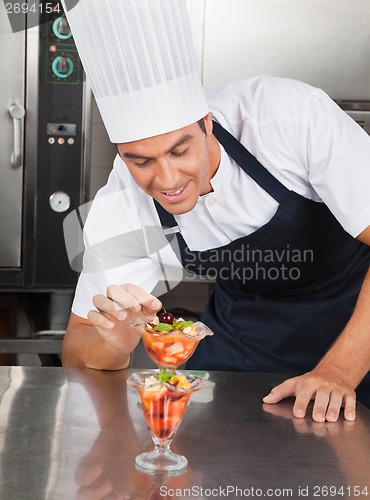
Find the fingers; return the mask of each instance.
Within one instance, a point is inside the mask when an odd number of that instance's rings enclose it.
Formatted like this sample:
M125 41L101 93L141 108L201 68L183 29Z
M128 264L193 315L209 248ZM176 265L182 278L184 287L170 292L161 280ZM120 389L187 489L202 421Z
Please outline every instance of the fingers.
M94 326L97 328L106 329L111 329L115 327L116 325L116 319L111 317L110 318L108 314L106 315L102 314L96 311L92 310L87 315L87 316L89 320L92 324Z
M126 284L124 285L113 285L107 288L107 296L101 295L97 295L93 297L93 303L96 309L89 311L87 316L89 320L103 339L112 347L125 354L131 353L141 338L139 333L132 328L133 324L137 323L138 320L147 322L153 320L156 313L162 306L161 302L152 295L135 285Z
M123 285L113 285L107 288L107 297L111 299L120 309L125 309L145 304L147 309L151 312L160 310L162 306L161 302L152 295L136 285L130 284Z
M276 403L287 397L291 396L295 394L297 378L292 378L285 381L279 385L273 388L269 394L263 398L264 402L269 404Z
M162 307L162 305L160 301L156 300L149 300L141 305L141 311L144 316L153 317Z
M129 309L138 316L143 316L147 320L152 320L157 312L162 308L161 302L155 297L136 285L130 284L123 285L113 285L107 288L107 298L104 299L112 303L110 306L106 303L99 301L100 307L95 306L101 311L106 311L116 315L118 320L124 320L126 317L122 312Z
M142 316L148 320L153 319L157 311L161 309L162 305L160 301L150 294L136 285L128 284L123 285L113 285L107 288L107 296L101 295L97 295L93 297L93 303L98 312L91 311L88 316L89 320L97 327L108 329L114 328L116 321L124 321L129 316Z
M118 304L113 301L102 295L97 295L93 297L93 303L97 310L107 319L105 327L109 328L108 323L108 319L115 320L122 320L126 319L127 315L127 311L122 309ZM104 327L104 324L99 323L99 327L100 326ZM93 318L98 318L95 314ZM111 327L115 325L113 324Z
M117 325L119 321L124 321L128 315L128 311L120 309L118 305L111 300L102 295L98 295L93 297L93 303L98 311L91 310L88 314L88 318L95 327L99 329L103 329L108 330L112 329Z
M354 421L356 417L356 398L354 394L355 393L351 394L347 394L344 398L344 418L349 421Z
M352 422L355 418L356 399L354 390L337 388L332 390L325 386L317 389L315 396L315 400L312 415L313 420L317 422L337 422L342 406L344 406L344 418Z
M271 392L266 396L262 399L266 403L276 403L287 397L296 395L296 400L293 409L293 415L298 418L303 418L306 413L307 407L313 395L312 390L304 389L300 388L301 377L295 377L285 381L281 384L273 388Z
M313 408L312 417L315 422L325 422L327 414L327 409L329 404L330 398L330 391L325 388L317 391L315 399ZM338 417L341 404L341 396L339 399L339 409L334 402L332 403L330 417L332 420L330 421L336 421ZM312 398L314 395L312 393ZM307 406L309 402L308 400Z
M341 392L336 390L329 392L325 389L325 396L322 401L323 405L319 406L318 399L321 393L319 391L315 401L314 412L316 411L315 406L317 406L317 414L314 420L319 421L323 421L327 420L329 422L337 422L342 404L343 398Z
M312 412L312 420L317 423L328 422L337 422L342 406L344 407L344 418L349 421L354 421L356 413L356 399L354 390L347 384L338 380L316 375L311 372L307 374L287 380L281 384L273 388L271 392L263 398L264 403L274 404L289 396L295 396L295 401L292 412L294 417L300 419L304 418L311 400L314 400Z
M306 383L297 391L296 400L293 409L293 415L298 418L304 418L310 399L314 399L312 414L312 420L319 423L326 422L337 422L340 414L341 407L345 405L344 418L348 420L354 420L355 416L355 400L354 391L343 390L339 384L338 388L332 389L330 385L326 384L317 388L312 384Z

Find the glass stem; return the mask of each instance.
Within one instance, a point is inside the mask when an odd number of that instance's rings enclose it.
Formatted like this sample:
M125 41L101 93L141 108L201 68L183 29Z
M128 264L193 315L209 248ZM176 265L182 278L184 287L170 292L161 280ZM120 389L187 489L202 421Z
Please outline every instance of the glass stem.
M170 451L170 443L167 443L163 445L159 444L155 444L154 452L157 453L169 453Z
M154 452L159 453L166 453L170 452L170 445L172 441L172 439L162 439L155 437L157 436L152 435L152 439L155 445Z

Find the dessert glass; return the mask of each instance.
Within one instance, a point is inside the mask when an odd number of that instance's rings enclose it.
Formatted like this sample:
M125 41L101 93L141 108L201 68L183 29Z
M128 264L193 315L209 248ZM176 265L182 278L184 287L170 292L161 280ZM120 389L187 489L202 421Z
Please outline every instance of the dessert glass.
M151 370L149 371L135 372L128 379L127 383L136 389L140 396L143 410L145 418L150 430L153 441L155 446L153 451L143 453L137 456L135 461L138 466L152 472L166 472L177 471L185 468L187 464L187 459L183 456L173 453L170 449L170 445L174 436L180 425L189 399L193 392L201 389L201 378L189 375L187 379L191 387L188 389L178 388L168 383L158 381L158 383L145 387L145 379L152 375L156 375L160 372L157 370Z
M144 323L134 326L142 337L144 346L149 356L160 369L166 369L175 370L184 363L191 357L201 340L208 335L213 335L213 332L206 325L201 322L195 322L193 326L195 330L192 334L179 330L174 330L166 332L158 332L151 328Z

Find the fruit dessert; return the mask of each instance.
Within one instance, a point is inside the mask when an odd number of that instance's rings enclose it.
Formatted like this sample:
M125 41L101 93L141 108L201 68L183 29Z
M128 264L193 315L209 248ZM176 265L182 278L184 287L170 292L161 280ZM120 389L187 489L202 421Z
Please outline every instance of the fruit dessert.
M156 317L154 323L144 323L137 326L140 332L147 352L151 359L161 368L176 369L188 360L194 352L200 341L207 335L213 335L213 332L201 322L186 321L181 317L176 319L170 312L165 312Z
M160 374L148 374L139 386L136 386L141 398L145 418L152 433L162 444L164 440L170 440L180 424L182 419L189 399L193 391L201 389L201 382L199 378L191 376L187 377L173 371L161 370Z

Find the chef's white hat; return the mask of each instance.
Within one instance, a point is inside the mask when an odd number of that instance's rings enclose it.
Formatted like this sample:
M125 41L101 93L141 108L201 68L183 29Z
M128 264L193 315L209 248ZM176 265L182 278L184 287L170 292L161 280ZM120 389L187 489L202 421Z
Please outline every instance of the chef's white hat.
M111 141L115 143L128 142L154 136L181 128L197 121L208 113L208 107L197 69L187 9L185 0L63 0L64 6L68 20L83 66L90 80L95 98Z

